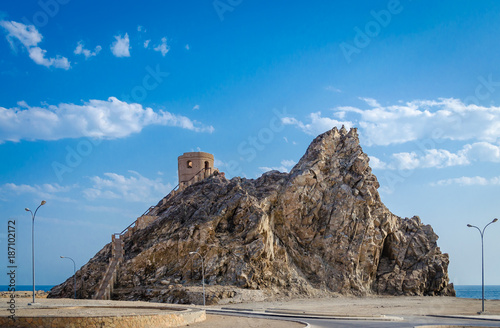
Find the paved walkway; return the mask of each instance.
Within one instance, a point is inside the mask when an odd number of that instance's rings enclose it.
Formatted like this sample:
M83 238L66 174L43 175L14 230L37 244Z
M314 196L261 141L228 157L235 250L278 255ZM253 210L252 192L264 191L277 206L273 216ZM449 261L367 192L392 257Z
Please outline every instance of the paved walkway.
M209 314L206 321L194 324L190 322L189 327L207 328L244 327L260 328L265 327L304 327L304 324L270 320L219 315L213 314L227 312L258 313L275 314L277 319L284 315L288 317L309 316L325 319L332 318L343 320L401 320L401 316L438 316L458 318L471 318L485 320L497 320L500 327L500 300L486 301L485 307L490 313L485 315L477 315L476 311L481 309L481 300L453 298L455 297L382 297L378 296L361 298L351 297L325 298L319 299L304 299L284 301L242 303L203 307L140 302L85 300L59 299L36 299L41 304L35 307L27 305L31 298L16 298L16 316L21 317L37 316L42 317L58 317L139 316L154 316L167 311L174 312L179 309L202 310L206 309ZM8 306L7 299L0 303L1 318L8 314Z
M500 300L486 300L485 309L490 313L478 315L476 311L481 310L481 300L459 298L453 297L422 297L418 296L412 297L374 296L361 298L353 297L346 297L311 299L302 299L286 301L260 302L220 305L207 308L217 310L243 310L292 315L347 318L356 318L361 319L368 318L386 320L391 320L400 316L426 316L430 315L495 320L500 320Z

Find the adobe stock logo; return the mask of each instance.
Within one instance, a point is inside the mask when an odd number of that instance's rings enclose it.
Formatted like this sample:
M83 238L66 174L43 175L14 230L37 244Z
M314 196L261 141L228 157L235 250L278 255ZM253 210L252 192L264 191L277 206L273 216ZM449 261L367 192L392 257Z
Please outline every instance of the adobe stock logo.
M62 163L55 161L52 164L52 168L59 182L63 182L63 176L67 173L71 173L82 163L84 158L88 157L93 152L94 148L100 144L102 140L100 139L95 139L87 138L79 141L75 148L68 146L66 148L66 154L64 163Z
M121 100L129 103L130 101L139 102L144 101L147 97L149 93L157 88L163 82L165 78L169 76L169 73L161 71L159 63L157 64L154 69L149 65L145 67L146 73L143 77L141 83L137 85L132 88L129 94L121 94Z
M33 15L31 21L26 17L22 18L23 23L27 25L34 25L38 28L42 27L48 24L50 18L54 18L59 12L60 6L68 4L71 0L40 0L37 2L41 10L38 11Z
M377 12L371 9L370 14L373 18L373 20L368 21L365 25L363 30L357 26L353 28L356 33L352 43L342 42L339 46L347 62L350 64L352 55L361 53L361 50L367 47L371 43L372 39L378 36L383 28L386 28L391 22L394 15L400 14L403 10L403 6L401 5L399 0L390 0L387 5L387 9L383 9Z
M286 128L283 122L283 118L289 116L285 108L281 111L274 109L272 111L274 115L270 118L268 125L261 128L256 135L249 136L247 139L239 143L237 147L237 152L239 156L239 160L230 160L227 164L226 172L232 176L238 176L243 170L240 161L250 163L257 158L258 154L264 150L266 146L272 143L275 139L277 134L281 132Z
M214 0L213 3L214 10L215 10L221 22L222 21L224 20L224 16L226 12L233 12L235 8L241 4L243 0Z
M65 148L66 154L63 161L54 161L52 164L53 171L59 181L62 182L65 174L72 173L83 163L83 161L91 155L95 147L99 146L102 141L102 138L94 138L88 137L79 141L75 147L68 146ZM134 86L129 93L121 95L121 100L129 103L133 102L137 103L146 99L149 93L158 88L169 75L169 73L162 71L158 63L154 68L148 65L144 68L146 72L140 83Z

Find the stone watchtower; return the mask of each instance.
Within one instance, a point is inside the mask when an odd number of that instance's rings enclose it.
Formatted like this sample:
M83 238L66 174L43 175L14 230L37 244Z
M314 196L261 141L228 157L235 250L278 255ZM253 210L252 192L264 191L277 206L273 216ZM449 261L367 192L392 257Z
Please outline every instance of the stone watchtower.
M204 152L188 152L178 157L178 166L179 188L181 190L188 186L205 178L206 178L216 171L219 171L214 166L214 157L212 154Z

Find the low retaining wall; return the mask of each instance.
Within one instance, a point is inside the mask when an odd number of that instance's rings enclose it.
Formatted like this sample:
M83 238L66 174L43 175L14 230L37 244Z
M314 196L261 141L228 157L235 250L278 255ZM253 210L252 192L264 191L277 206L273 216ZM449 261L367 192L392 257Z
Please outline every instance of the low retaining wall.
M205 311L196 309L185 309L178 311L174 311L170 308L154 307L149 308L141 307L121 307L117 308L111 307L107 308L120 311L120 313L99 315L100 314L93 315L92 312L105 310L106 307L75 307L61 308L39 308L27 309L25 314L20 308L19 314L14 317L14 320L6 316L0 316L0 327L9 327L22 328L26 327L76 328L112 327L121 328L141 328L164 327L175 327L184 326L192 323L204 321L206 317ZM148 312L144 314L140 314L141 311Z

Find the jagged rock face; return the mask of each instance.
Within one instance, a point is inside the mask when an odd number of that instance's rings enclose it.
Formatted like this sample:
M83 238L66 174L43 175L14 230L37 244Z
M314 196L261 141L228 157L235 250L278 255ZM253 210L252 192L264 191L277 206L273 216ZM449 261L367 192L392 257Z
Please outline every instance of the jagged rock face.
M163 205L161 201L154 210L160 218L146 228L137 231L125 240L125 259L119 270L116 288L123 291L116 298L143 299L178 302L181 296L165 291L151 295L151 290L172 289L173 284L198 284L201 278L200 256L188 254L197 250L205 259L205 282L210 285L223 285L266 290L273 294L285 290L290 293L309 295L318 289L346 294L364 295L373 293L400 295L454 295L453 286L448 284L448 254L442 254L437 246L437 236L429 225L422 225L419 218L402 219L392 214L381 202L377 189L379 185L369 166L369 157L361 150L356 130L334 129L315 138L306 153L289 174L271 171L254 180L235 178L228 180L220 175L203 180L171 198ZM108 245L79 272L84 277L78 289L88 289L102 278L111 251ZM71 296L72 279L53 289L51 297Z

